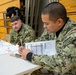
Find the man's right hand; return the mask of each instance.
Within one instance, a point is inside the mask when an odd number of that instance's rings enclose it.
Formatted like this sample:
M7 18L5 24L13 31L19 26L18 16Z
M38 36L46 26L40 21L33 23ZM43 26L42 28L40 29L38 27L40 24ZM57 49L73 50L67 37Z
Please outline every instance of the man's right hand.
M26 48L24 46L20 46L18 51L21 55L22 53L22 51Z

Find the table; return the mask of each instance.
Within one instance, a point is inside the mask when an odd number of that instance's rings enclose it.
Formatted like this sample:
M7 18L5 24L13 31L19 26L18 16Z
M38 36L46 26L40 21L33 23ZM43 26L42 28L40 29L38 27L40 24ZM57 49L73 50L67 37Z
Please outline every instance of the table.
M31 73L36 70L40 68L41 68L41 66L33 64L31 62L24 60L20 58L10 56L9 54L4 54L6 55L0 55L0 75L21 75L25 74L32 75L29 73Z

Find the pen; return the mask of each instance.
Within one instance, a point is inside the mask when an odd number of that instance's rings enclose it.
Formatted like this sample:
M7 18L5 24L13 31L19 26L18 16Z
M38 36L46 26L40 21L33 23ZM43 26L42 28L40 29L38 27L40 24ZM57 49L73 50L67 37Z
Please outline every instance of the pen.
M22 45L22 39L20 39L21 47Z

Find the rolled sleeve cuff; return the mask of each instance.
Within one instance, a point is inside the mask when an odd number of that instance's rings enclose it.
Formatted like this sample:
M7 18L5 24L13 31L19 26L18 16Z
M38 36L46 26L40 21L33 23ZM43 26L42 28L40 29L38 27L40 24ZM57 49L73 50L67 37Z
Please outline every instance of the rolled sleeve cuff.
M27 60L31 62L32 61L32 57L33 53L31 52L29 52L26 57Z

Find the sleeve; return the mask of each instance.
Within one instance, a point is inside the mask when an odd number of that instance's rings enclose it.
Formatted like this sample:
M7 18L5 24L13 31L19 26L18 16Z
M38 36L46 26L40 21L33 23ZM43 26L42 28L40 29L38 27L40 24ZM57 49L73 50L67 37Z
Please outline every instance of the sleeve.
M75 73L72 75L75 75L76 71L75 72L76 68L76 65L75 67L76 63L76 33L74 33L69 35L68 35L63 42L58 42L57 45L57 55L50 56L44 55L38 55L40 56L36 55L33 55L32 58L32 62L39 65L43 66L43 68L48 69L46 70L57 72L62 74L69 73L69 71Z
M26 55L26 59L31 62L33 53L31 52L30 52Z
M31 29L26 30L24 33L23 35L22 33L23 37L22 35L23 44L24 46L26 42L30 42L35 40L35 31L34 30L30 28Z
M13 30L10 34L10 42L11 44L15 44L14 41L15 41L13 35L14 37Z

